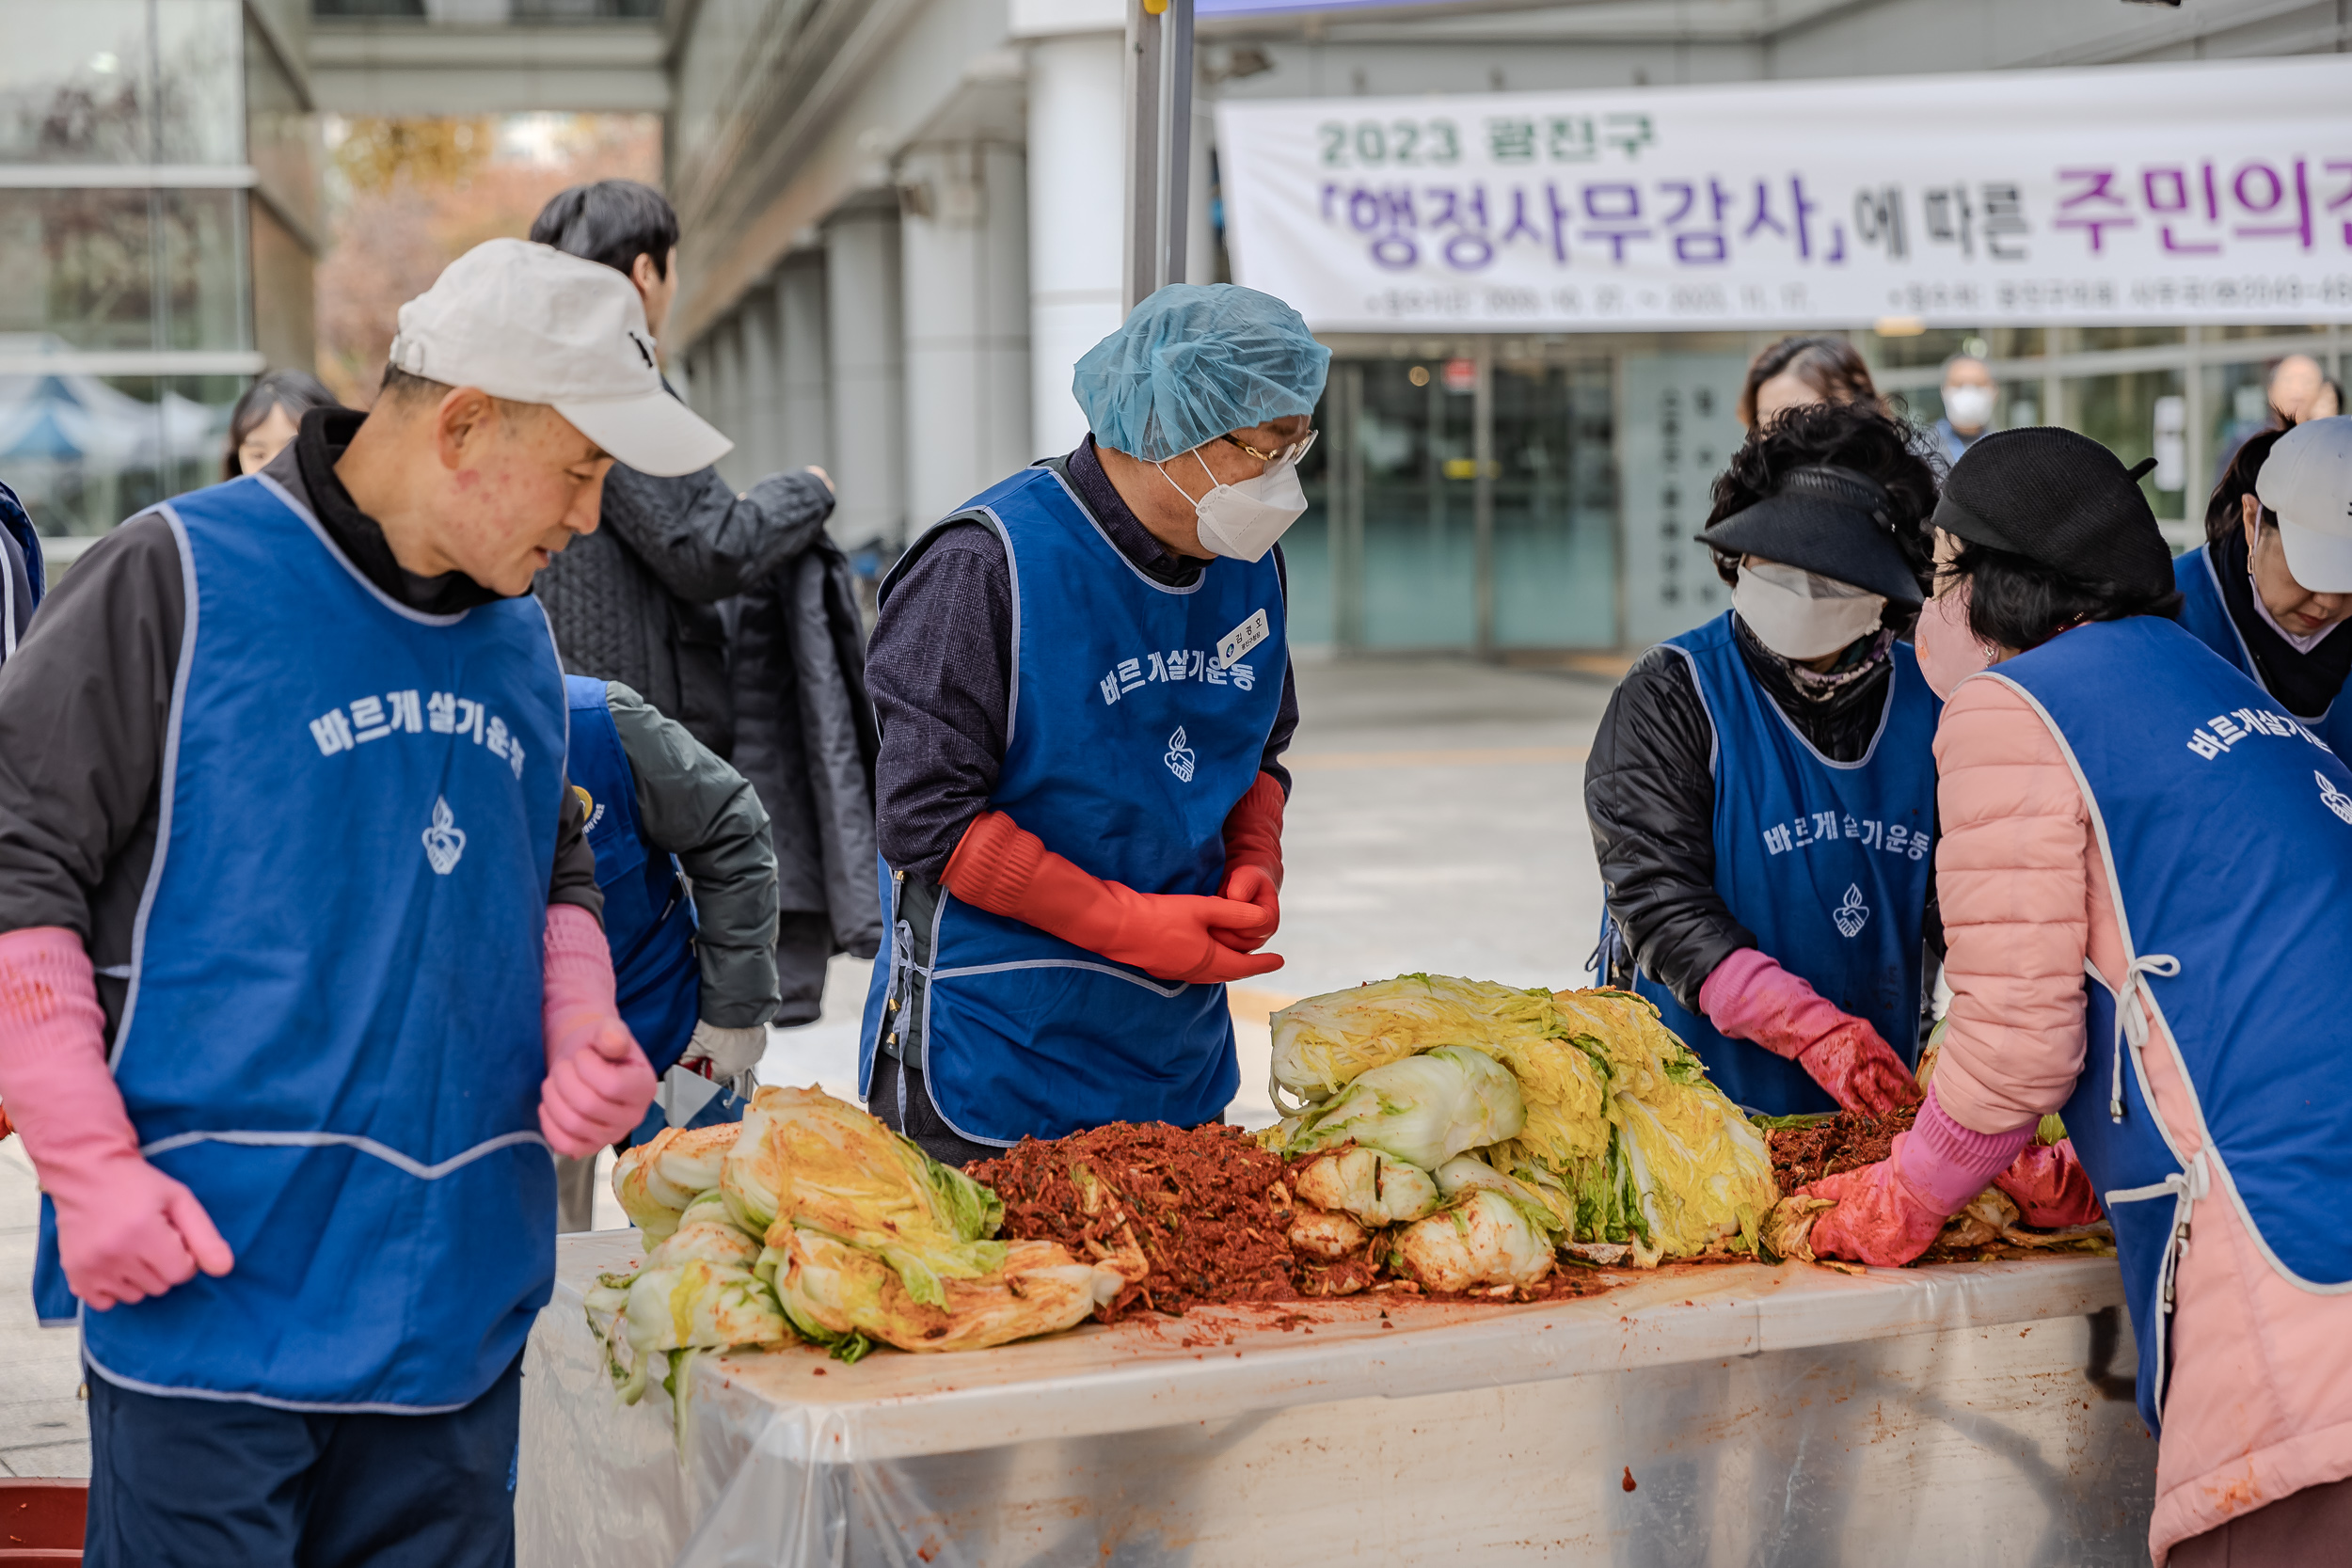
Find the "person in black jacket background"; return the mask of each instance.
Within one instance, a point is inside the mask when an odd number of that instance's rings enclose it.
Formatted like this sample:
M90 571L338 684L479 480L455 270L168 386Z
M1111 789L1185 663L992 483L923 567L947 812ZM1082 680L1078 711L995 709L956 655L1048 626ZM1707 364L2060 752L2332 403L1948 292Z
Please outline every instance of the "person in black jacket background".
M622 682L724 759L733 753L736 719L727 671L727 636L718 604L743 592L812 546L833 510L833 486L820 468L769 475L739 497L714 467L671 480L644 475L616 464L606 480L601 528L543 576L537 587L569 672ZM550 199L533 222L530 238L628 275L644 300L649 330L659 340L677 287L677 219L666 198L635 181L608 180L565 190Z
M1935 504L1935 480L1906 426L1865 404L1799 405L1767 420L1717 480L1708 532L1736 607L1716 622L1644 654L1613 695L1596 736L1584 791L1607 905L1601 979L1650 994L1735 1101L1775 1115L1858 1103L1880 1109L1918 1099L1907 1064L1916 1056L1922 959L1914 937L1941 948L1932 911L1933 701L1900 634L1915 618L1931 554L1924 520ZM1778 952L1760 945L1758 927L1772 929Z
M881 944L882 916L873 879L875 727L863 679L863 626L846 558L824 531L834 502L830 480L819 467L767 476L739 496L714 467L675 479L652 478L616 464L605 478L602 527L542 573L537 586L568 672L623 683L752 781L771 821L781 895L776 951L781 994L776 1024L803 1024L818 1018L828 958L838 952L871 958ZM624 272L640 290L651 332L659 338L678 285L676 214L661 194L634 181L606 180L558 193L535 218L530 238Z

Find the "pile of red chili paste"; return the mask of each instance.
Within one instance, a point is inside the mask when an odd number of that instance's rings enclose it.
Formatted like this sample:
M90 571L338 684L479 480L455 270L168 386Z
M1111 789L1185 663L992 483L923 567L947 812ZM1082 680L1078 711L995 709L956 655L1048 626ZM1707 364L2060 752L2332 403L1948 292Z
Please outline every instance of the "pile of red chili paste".
M1216 1124L1187 1131L1163 1122L1121 1122L1043 1142L1028 1138L1001 1156L967 1166L967 1175L993 1189L1004 1203L1003 1237L1058 1242L1077 1256L1102 1259L1131 1248L1142 1252L1149 1272L1096 1313L1106 1323L1135 1305L1175 1315L1195 1305L1297 1300L1293 1254L1284 1236L1290 1204L1280 1157L1261 1148L1239 1129Z
M1816 1119L1807 1118L1800 1124L1771 1127L1767 1132L1774 1182L1785 1196L1823 1178L1883 1161L1890 1156L1893 1137L1912 1128L1917 1108L1902 1107L1881 1114L1846 1110Z
M1455 1296L1429 1291L1387 1266L1385 1232L1375 1230L1352 1252L1334 1259L1295 1251L1288 1234L1297 1213L1289 1179L1296 1167L1235 1128L1216 1124L1189 1130L1157 1122L1111 1124L1048 1141L1026 1139L1002 1156L968 1166L965 1174L993 1189L1004 1204L1003 1237L1057 1242L1078 1256L1104 1259L1127 1251L1141 1252L1148 1269L1095 1315L1109 1323L1135 1307L1179 1316L1194 1306L1291 1302L1359 1294L1501 1303L1571 1299L1610 1290L1627 1278L1568 1263L1533 1286L1482 1286Z

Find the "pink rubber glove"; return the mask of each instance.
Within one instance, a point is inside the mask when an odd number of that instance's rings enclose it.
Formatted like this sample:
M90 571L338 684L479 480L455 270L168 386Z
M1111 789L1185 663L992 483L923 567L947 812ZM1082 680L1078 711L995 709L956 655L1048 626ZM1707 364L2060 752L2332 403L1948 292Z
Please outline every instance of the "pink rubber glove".
M217 1277L230 1272L234 1256L192 1192L147 1163L106 1061L92 967L77 935L62 927L33 927L0 935L0 1087L44 1190L56 1207L60 1259L72 1292L95 1311L161 1294L202 1272Z
M1866 1021L1846 1014L1826 1001L1806 982L1756 948L1738 950L1721 962L1701 987L1700 1006L1721 1034L1752 1042L1800 1065L1842 1108L1878 1113L1920 1102L1920 1091L1911 1071Z
M549 905L545 940L543 1025L548 1067L539 1113L543 1132L557 1152L583 1161L625 1137L642 1122L658 1090L656 1074L616 1010L614 975L606 939L596 918L576 905Z
M1994 1179L1994 1184L2019 1206L2024 1224L2039 1228L2058 1229L2093 1224L2105 1217L2096 1191L2075 1155L2070 1138L2052 1146L2027 1145L2006 1170Z
M1960 1125L1943 1111L1931 1089L1912 1131L1897 1135L1888 1160L1819 1180L1800 1190L1804 1196L1836 1199L1837 1207L1822 1213L1812 1227L1808 1243L1816 1257L1837 1257L1879 1266L1899 1266L1915 1259L1931 1244L1947 1222L2006 1169L2031 1137L2030 1126L1995 1135L1978 1132Z

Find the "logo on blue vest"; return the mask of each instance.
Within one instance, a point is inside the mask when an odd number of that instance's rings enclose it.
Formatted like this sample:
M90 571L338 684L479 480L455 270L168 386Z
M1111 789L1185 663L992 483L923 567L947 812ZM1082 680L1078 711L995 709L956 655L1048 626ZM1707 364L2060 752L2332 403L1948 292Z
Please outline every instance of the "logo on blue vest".
M2352 824L2352 797L2337 789L2324 773L2315 770L2314 776L2320 786L2322 800L2335 816L2348 824Z
M1181 726L1171 735L1164 760L1170 770L1181 782L1188 783L1195 777L1196 754L1187 745L1187 736L1184 728Z
M452 810L443 797L437 798L432 815L432 824L421 835L429 864L437 875L447 875L454 868L463 853L467 836L464 832L455 828Z
M1850 884L1839 905L1833 912L1835 923L1841 935L1849 940L1857 936L1867 924L1870 911L1864 902L1858 884Z

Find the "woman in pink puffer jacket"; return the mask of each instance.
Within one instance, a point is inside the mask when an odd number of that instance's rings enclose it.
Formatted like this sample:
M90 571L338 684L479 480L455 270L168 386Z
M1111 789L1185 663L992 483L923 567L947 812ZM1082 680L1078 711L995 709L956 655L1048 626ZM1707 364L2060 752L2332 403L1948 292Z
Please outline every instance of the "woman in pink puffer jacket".
M2026 1145L2039 1117L2059 1109L2113 1220L2140 1353L2140 1407L2161 1433L2151 1557L2177 1568L2337 1563L2352 1554L2352 1232L2341 1211L2352 1192L2352 1039L2340 969L2352 944L2352 771L2255 687L2173 625L2170 563L2135 480L2104 448L2065 432L2034 429L1986 436L1954 468L1935 519L1950 560L1918 632L1923 669L1948 695L1936 740L1943 839L1937 871L1954 1002L1941 1060L1917 1124L1886 1161L1805 1189L1838 1201L1813 1227L1813 1251L1887 1266L1907 1261Z

